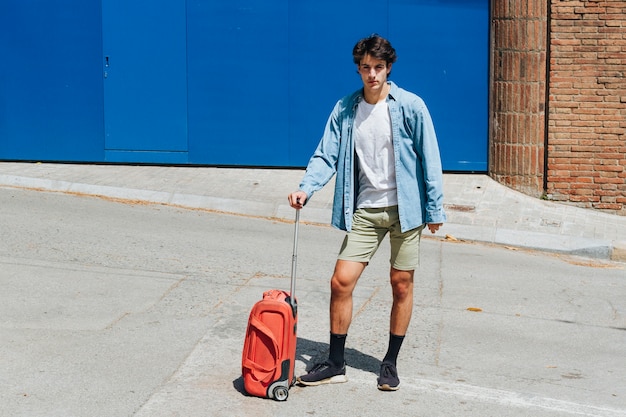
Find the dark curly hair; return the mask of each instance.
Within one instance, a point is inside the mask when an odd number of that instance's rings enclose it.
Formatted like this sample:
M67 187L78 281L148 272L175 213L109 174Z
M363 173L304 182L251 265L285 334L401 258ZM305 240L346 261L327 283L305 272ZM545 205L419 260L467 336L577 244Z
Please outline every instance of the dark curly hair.
M388 64L396 63L397 57L396 52L388 40L377 34L373 34L368 37L364 38L357 42L353 49L353 62L358 65L359 65L361 61L367 54L376 59L384 60Z

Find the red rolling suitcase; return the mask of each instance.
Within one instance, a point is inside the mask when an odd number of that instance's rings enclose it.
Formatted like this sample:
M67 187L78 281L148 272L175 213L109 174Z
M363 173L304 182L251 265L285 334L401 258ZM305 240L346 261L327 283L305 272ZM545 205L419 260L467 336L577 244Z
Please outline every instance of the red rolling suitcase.
M293 250L291 272L291 287L289 292L275 289L264 292L262 300L256 302L251 311L249 317L242 356L242 373L245 391L250 395L284 401L288 398L289 389L295 382L294 370L297 334L297 301L294 295L295 285L295 274L297 262L297 249L299 218L299 210L296 210Z

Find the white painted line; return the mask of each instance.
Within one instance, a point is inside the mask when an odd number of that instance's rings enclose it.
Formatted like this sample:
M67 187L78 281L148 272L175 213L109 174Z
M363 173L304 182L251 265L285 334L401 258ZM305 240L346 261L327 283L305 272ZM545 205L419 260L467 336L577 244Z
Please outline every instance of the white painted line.
M412 379L402 378L401 383L401 389L410 389L421 391L435 392L447 395L466 398L466 399L508 407L513 407L525 409L541 409L556 412L560 412L578 416L593 417L626 417L626 408L619 409L578 403L546 397L542 397L530 394L476 386L466 384L424 379ZM366 379L356 375L349 380L371 385L371 378Z

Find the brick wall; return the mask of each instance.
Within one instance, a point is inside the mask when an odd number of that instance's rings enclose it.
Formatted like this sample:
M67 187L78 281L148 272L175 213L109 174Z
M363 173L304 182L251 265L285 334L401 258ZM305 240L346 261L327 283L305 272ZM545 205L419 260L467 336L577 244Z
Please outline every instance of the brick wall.
M551 0L550 73L549 98L547 195L550 199L572 203L580 206L605 210L626 216L626 0Z
M491 69L492 91L490 97L490 126L489 173L495 180L527 194L539 197L544 193L545 141L546 63L547 31L547 0L492 0L492 58Z
M626 0L492 0L492 82L490 132L489 174L498 181L527 194L626 216Z

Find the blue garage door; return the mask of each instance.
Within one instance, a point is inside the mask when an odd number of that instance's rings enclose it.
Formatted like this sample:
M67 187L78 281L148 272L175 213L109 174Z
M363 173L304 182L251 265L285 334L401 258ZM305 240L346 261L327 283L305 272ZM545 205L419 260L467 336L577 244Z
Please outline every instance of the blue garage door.
M423 1L390 1L389 36L400 56L393 72L394 79L419 95L426 101L433 118L440 145L444 169L448 171L487 171L488 139L488 113L489 13L487 0L429 0Z
M288 109L288 48L287 13L291 4L286 0L248 0L208 1L194 1L188 4L188 58L190 159L192 163L230 165L280 166L289 164Z
M103 159L103 98L101 65L102 47L101 8L99 2L67 0L46 1L42 0L1 0L0 5L0 120L0 159L19 160L98 161Z
M358 39L376 32L389 39L399 55L391 77L398 85L419 95L425 100L433 118L439 139L444 169L448 171L486 171L488 148L488 118L489 0L418 0L408 1L390 0L382 8L379 1L346 1L338 3L331 0L289 2L289 133L290 153L285 165L303 165L311 154L320 137L327 118L336 100L362 86L352 59L352 48Z
M399 56L391 80L423 97L434 118L445 171L487 171L488 125L489 0L481 0L265 0L198 0L182 2L177 0L77 2L70 0L7 0L0 3L0 52L5 63L0 70L0 159L25 159L100 162L172 163L244 166L304 166L315 148L332 107L340 97L362 87L350 54L355 41L376 32L390 39Z

